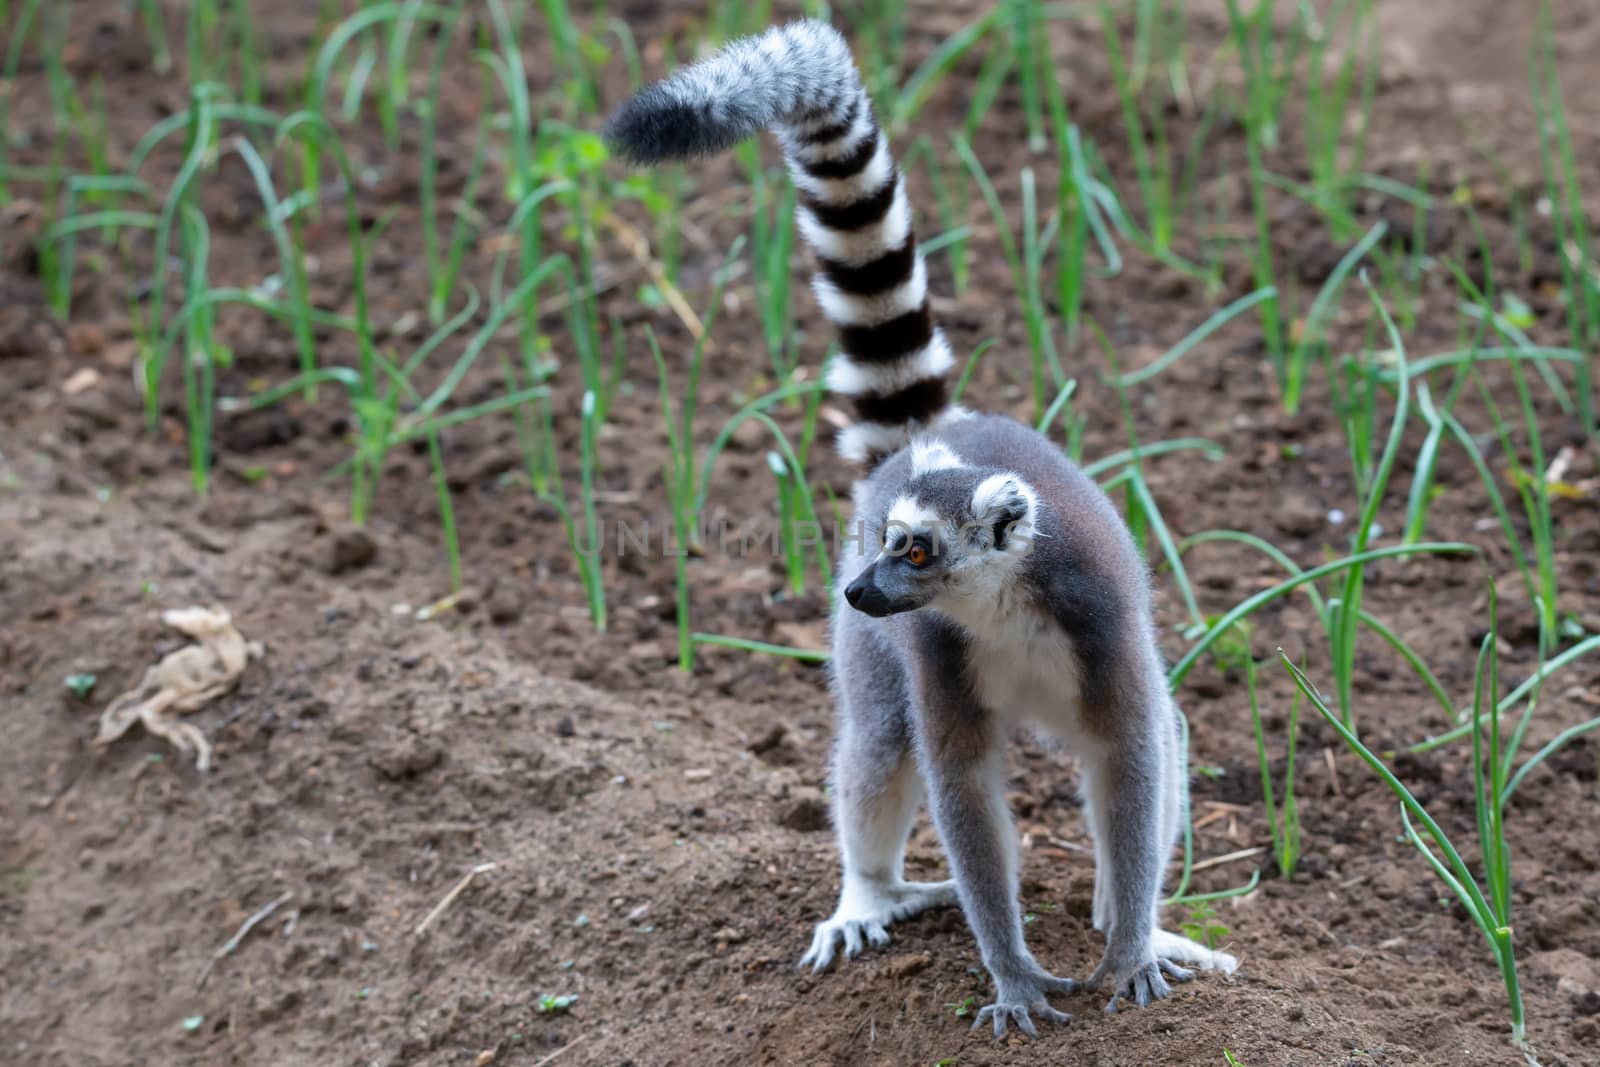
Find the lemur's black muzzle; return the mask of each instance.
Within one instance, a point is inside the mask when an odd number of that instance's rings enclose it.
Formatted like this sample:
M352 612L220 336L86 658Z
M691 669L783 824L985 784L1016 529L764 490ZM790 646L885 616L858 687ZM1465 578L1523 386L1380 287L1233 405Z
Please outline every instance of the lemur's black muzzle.
M851 607L873 617L881 618L907 609L908 605L886 594L876 582L875 567L869 567L845 587L845 598Z

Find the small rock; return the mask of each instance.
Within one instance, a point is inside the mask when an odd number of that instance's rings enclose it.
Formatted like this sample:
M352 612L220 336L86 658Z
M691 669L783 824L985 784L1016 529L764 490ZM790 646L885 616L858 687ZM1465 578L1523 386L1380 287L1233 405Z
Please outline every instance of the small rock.
M84 367L72 374L62 385L62 391L68 396L75 396L97 388L101 385L103 379L99 371L92 367Z
M779 826L799 832L819 832L827 830L832 822L829 806L820 798L810 797L797 800L781 813L778 820Z
M1560 991L1574 998L1580 998L1587 993L1600 991L1600 962L1572 948L1558 948L1552 950L1535 953L1527 957L1527 967L1530 972L1555 977Z
M1374 894L1381 900L1393 900L1401 898L1410 892L1413 882L1412 874L1398 867L1390 867L1385 869L1371 881L1371 887Z
M487 1067L494 1062L496 1055L495 1049L483 1049L476 1057L474 1061L474 1067Z
M107 340L104 328L95 323L72 323L67 328L68 348L76 355L84 357L93 357L98 355L105 349Z
M1538 612L1521 585L1502 581L1497 584L1497 609L1496 613L1499 637L1514 644L1530 644L1537 642L1540 631L1540 622Z
M444 760L444 750L440 746L416 737L407 737L372 754L370 761L385 777L393 781L408 780L435 768Z
M103 358L105 364L114 369L125 369L132 366L138 355L138 347L136 342L132 340L124 340L112 344L105 348Z
M696 782L709 780L713 774L712 770L708 768L692 768L684 771L684 777L686 781Z
M628 649L628 656L635 661L649 662L663 661L669 658L673 653L666 652L664 643L659 640L647 640L636 643Z
M486 602L486 609L490 621L497 625L508 625L514 623L520 619L523 609L521 597L509 587L501 586L491 593Z
M372 562L377 556L378 548L376 541L367 531L359 527L347 526L336 531L332 541L329 563L330 574L339 574L364 567Z
M768 431L760 424L752 419L743 421L735 429L729 442L729 451L743 453L753 453L768 447Z
M933 962L931 954L923 952L910 955L900 956L890 961L887 968L890 975L896 979L903 979L919 973L927 969Z
M575 737L576 733L575 721L571 715L565 715L557 722L556 729L556 733L558 737L567 738Z
M763 736L748 746L748 750L753 754L759 755L778 747L783 741L788 730L782 723L774 723Z
M1325 514L1308 496L1296 494L1285 494L1276 507L1273 518L1278 528L1287 535L1299 538L1309 538L1322 531L1327 521Z

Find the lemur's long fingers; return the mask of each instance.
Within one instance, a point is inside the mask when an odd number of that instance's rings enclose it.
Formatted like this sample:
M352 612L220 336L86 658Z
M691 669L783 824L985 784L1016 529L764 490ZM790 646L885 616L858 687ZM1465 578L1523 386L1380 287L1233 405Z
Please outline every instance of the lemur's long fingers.
M1006 1029L1006 1017L1004 1011L998 1010L998 1005L987 1005L980 1009L969 1031L977 1031L985 1021L992 1021L993 1035L996 1040L1004 1036Z
M1071 1022L1072 1016L1053 1007L1041 996L1030 1005L997 1003L985 1006L979 1011L971 1028L974 1032L987 1021L992 1024L993 1037L997 1040L1004 1037L1010 1023L1014 1022L1019 1030L1031 1039L1038 1039L1037 1027L1032 1015L1036 1014L1044 1021L1058 1025L1065 1025Z
M810 964L813 973L819 973L827 968L833 961L836 941L834 933L826 928L820 928L815 932L811 946L799 962L798 966L803 968Z
M1159 969L1155 967L1147 967L1135 975L1132 983L1136 1004L1141 1007L1148 1006L1152 1001L1162 999L1169 995L1171 991L1165 980L1161 976Z
M1117 987L1105 1009L1106 1014L1116 1014L1123 999L1130 996L1137 1007L1144 1007L1171 994L1171 990L1156 964L1147 964L1136 971Z
M1007 1031L1009 1022L1014 1021L1022 1032L1030 1037L1037 1038L1037 1031L1029 1015L1027 1006L1021 1005L1012 1005L992 1004L981 1008L971 1029L977 1030L986 1019L992 1021L993 1039L998 1040L1004 1037Z

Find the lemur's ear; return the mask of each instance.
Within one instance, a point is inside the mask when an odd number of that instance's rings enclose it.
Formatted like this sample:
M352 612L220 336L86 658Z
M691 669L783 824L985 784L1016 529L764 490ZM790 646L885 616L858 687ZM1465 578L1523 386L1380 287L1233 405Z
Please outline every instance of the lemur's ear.
M1009 546L1015 536L1032 537L1037 497L1033 490L1017 475L1008 472L988 476L977 487L972 498L972 512L976 525L983 531L994 548L1003 549Z

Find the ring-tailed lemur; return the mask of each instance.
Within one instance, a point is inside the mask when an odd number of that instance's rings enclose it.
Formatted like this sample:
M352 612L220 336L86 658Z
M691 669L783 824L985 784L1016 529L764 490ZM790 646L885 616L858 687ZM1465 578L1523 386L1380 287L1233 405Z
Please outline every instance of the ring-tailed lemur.
M1171 992L1166 980L1191 977L1174 959L1232 972L1235 959L1158 928L1160 883L1180 827L1184 799L1178 715L1167 689L1150 614L1147 567L1106 495L1046 437L1006 417L970 415L950 405L947 383L953 353L930 313L924 263L915 243L907 195L844 39L826 24L805 20L738 41L631 98L612 119L607 138L626 158L645 163L717 153L768 127L776 132L799 194L798 227L819 258L814 292L843 341L826 382L853 406L857 421L840 435L840 450L868 468L853 494L865 538L838 562L832 665L840 727L833 764L834 816L845 868L837 911L817 928L802 962L825 969L842 946L847 957L888 940L887 925L933 906L960 902L997 987L996 1001L978 1013L1001 1035L1010 1021L1034 1035L1031 1013L1066 1021L1045 997L1078 986L1041 968L1026 947L1018 900L1018 856L1004 795L1006 735L1021 721L1061 736L1082 760L1085 807L1096 853L1093 924L1107 936L1107 950L1087 986L1111 985L1110 1011L1125 997L1142 1006ZM954 877L938 884L903 881L903 852L913 818L925 792Z

